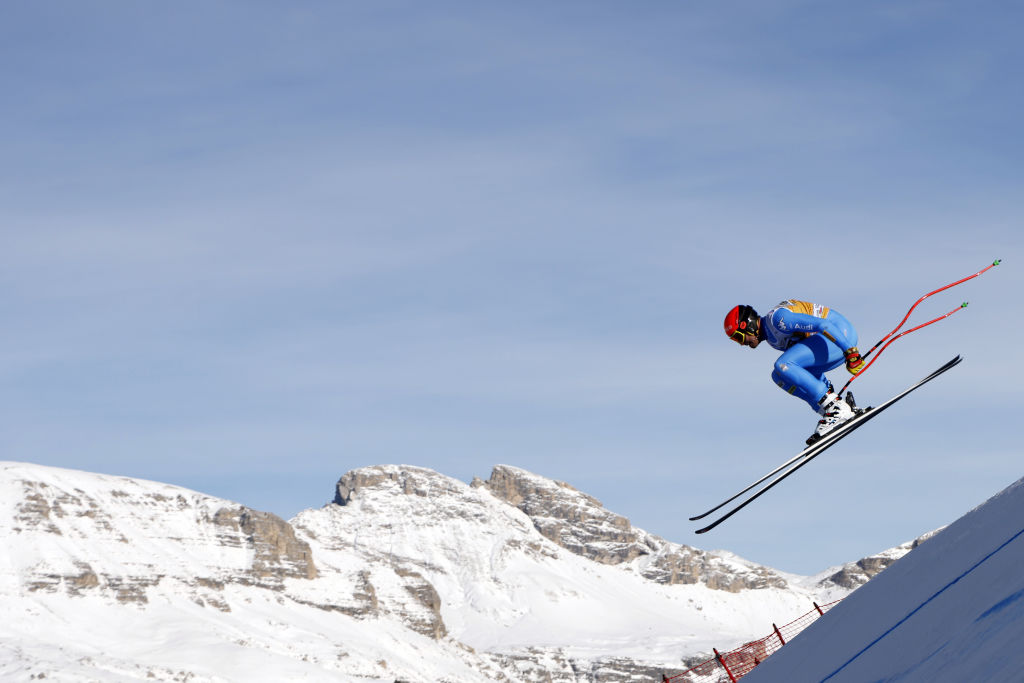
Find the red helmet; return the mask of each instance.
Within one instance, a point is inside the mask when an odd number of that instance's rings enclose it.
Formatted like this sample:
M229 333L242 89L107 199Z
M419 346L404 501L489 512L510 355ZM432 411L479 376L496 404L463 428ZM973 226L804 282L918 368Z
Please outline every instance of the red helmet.
M748 305L739 305L731 309L725 318L724 323L724 328L727 335L728 336L742 342L742 336L749 334L756 334L759 317L755 309Z

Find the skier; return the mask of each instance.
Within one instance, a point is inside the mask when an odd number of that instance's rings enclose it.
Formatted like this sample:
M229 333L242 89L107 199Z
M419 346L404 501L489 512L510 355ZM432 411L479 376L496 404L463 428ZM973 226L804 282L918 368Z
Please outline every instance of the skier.
M796 300L784 300L760 317L752 306L739 305L730 310L724 321L725 333L739 344L755 348L763 341L783 353L775 362L772 378L778 386L808 403L821 417L815 431L805 442L810 445L857 414L852 398L848 393L846 400L840 399L824 375L845 362L847 370L854 375L864 369L865 364L857 347L858 336L850 322L838 312L822 305Z

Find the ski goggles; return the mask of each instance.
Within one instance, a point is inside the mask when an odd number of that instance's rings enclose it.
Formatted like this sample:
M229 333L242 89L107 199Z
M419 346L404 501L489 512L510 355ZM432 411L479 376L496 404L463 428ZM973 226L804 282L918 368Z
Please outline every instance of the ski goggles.
M730 335L730 338L742 345L745 344L746 338L749 333L741 330L737 330Z

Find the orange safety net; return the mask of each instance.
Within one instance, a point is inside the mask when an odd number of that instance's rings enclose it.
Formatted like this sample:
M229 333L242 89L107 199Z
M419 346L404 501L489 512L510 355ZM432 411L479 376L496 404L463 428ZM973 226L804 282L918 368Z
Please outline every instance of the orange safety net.
M671 676L663 676L663 680L667 683L733 683L749 672L839 602L839 600L822 606L815 605L814 609L782 627L773 625L773 632L761 639L749 642L727 653L719 653L715 650L716 657L700 664L684 672Z

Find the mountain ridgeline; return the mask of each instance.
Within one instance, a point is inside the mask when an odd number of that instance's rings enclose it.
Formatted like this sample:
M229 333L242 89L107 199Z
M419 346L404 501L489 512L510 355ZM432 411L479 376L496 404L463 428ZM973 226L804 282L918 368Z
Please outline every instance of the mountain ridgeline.
M711 652L759 636L771 623L804 613L811 602L841 598L910 549L911 543L810 577L795 577L726 553L713 553L666 540L642 530L574 487L511 466L496 466L488 479L465 483L424 468L394 465L359 468L340 477L332 503L302 512L291 520L167 484L18 463L0 463L0 484L7 509L0 526L7 552L0 561L0 604L10 616L0 643L0 678L60 674L69 680L136 680L183 677L193 680L266 680L300 676L356 680L616 681L681 669Z

